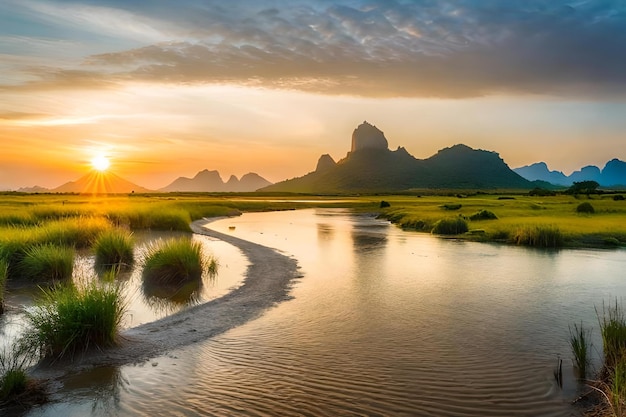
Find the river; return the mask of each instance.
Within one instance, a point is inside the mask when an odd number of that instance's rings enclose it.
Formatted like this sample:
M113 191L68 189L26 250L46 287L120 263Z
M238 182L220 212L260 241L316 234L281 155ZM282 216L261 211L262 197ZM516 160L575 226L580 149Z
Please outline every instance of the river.
M341 209L311 209L285 212L252 213L211 223L210 228L280 250L298 260L302 275L291 291L292 298L275 306L258 318L209 340L136 365L98 369L69 378L52 403L30 411L27 416L92 416L129 415L230 416L578 416L579 410L570 404L581 389L573 376L568 326L582 322L593 329L595 350L601 348L595 308L626 295L626 251L574 250L549 251L445 239L401 230L383 220ZM559 358L563 359L564 385L560 388L552 375ZM593 365L600 365L596 352Z

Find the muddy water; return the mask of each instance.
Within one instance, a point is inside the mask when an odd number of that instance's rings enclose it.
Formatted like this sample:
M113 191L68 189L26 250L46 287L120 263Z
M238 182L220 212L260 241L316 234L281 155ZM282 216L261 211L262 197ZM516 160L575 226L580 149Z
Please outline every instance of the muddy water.
M594 305L626 295L626 251L546 251L439 239L426 235L403 232L383 221L334 208L288 212L251 214L210 224L217 230L278 249L297 258L304 276L292 290L293 299L280 304L257 319L208 341L135 366L100 369L68 379L55 404L31 411L30 416L182 415L239 415L262 416L285 415L336 416L345 415L390 416L571 416L579 413L570 403L580 390L573 376L568 343L568 325L581 322L597 327ZM564 387L557 387L552 374L559 357L564 359ZM601 346L596 328L593 334L595 346Z

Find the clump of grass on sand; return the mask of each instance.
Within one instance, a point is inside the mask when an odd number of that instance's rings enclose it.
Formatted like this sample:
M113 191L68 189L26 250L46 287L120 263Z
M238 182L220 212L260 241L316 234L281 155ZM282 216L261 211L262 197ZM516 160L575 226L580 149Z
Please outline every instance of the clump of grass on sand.
M25 255L19 264L18 269L21 277L34 281L51 283L70 280L72 275L75 255L74 249L66 246L58 246L51 244L44 244L30 247L26 250Z
M69 285L60 286L55 289L43 289L42 297L34 308L26 311L26 317L28 328L20 342L32 352L36 352L43 357L50 358L58 358L66 356L71 356L78 352L94 347L103 348L115 344L120 324L126 309L122 296L121 285L101 284L94 280L77 286Z
M97 267L105 269L109 269L128 268L134 263L134 241L131 233L122 229L112 229L102 233L94 243L93 250L95 254L95 262Z
M442 219L435 223L432 233L436 234L447 235L456 235L465 233L469 230L468 226L467 221L460 217L450 218Z
M172 239L163 241L159 241L147 247L143 264L143 275L145 280L151 284L166 285L178 284L192 280L200 280L203 272L207 265L207 261L204 256L200 242L195 242L188 238L182 238L178 239Z

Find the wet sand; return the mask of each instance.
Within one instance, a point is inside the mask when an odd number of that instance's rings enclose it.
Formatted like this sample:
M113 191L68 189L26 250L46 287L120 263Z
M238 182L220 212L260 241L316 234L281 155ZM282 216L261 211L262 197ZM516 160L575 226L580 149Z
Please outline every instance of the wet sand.
M205 226L215 219L204 219L193 222L190 226L194 233L222 240L240 249L249 262L245 278L241 286L222 297L188 309L162 319L125 330L120 336L120 342L118 346L100 351L89 351L77 358L60 360L53 363L42 363L34 370L33 375L38 378L57 379L67 374L100 366L119 366L142 362L192 344L203 341L232 329L258 317L267 309L289 298L289 291L294 280L300 276L296 260L280 253L276 250L209 229Z

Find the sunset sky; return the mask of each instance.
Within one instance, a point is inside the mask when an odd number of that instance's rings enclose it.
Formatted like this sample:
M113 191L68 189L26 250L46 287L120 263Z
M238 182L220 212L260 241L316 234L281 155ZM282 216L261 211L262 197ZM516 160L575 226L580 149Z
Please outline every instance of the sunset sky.
M311 172L320 154L329 153L338 161L349 149L352 130L365 119L384 131L392 149L402 145L417 158L428 158L440 149L459 143L496 152L513 168L540 161L567 174L589 163L602 167L611 158L626 160L626 5L625 1L497 0L474 1L396 0L180 0L1 0L0 9L0 190L37 185L53 188L88 173L91 159L102 154L111 160L111 171L146 188L161 188L180 176L192 176L202 169L218 169L224 178L253 171L274 182Z

